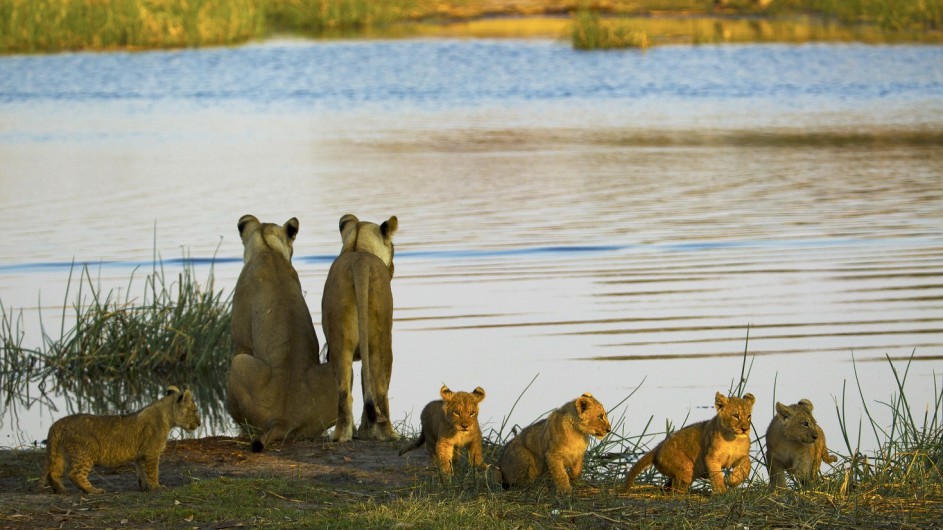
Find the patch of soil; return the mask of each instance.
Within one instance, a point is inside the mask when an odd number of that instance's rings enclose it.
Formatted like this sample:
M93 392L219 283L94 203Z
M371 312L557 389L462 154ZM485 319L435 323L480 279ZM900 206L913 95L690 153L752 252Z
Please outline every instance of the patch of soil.
M425 474L434 473L427 452L421 449L400 457L397 453L398 443L357 440L342 444L325 441L290 441L273 444L262 453L252 453L248 439L217 437L169 441L160 461L160 483L166 488L174 489L198 480L221 477L248 478L268 478L281 476L307 479L345 491L364 491L391 490L415 484ZM136 475L132 465L115 468L95 467L88 478L93 485L106 490L104 495L84 495L65 477L66 495L55 495L48 488L40 492L37 485L46 451L40 449L0 450L0 529L15 528L95 527L98 523L95 515L99 507L109 505L109 499L117 495L139 494Z

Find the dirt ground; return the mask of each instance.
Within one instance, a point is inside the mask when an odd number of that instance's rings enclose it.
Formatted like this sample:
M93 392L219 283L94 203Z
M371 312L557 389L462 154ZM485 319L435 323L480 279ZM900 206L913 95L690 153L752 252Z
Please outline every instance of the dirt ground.
M210 437L168 442L160 463L160 483L166 488L177 488L198 480L222 477L244 478L281 476L308 479L340 490L363 491L391 490L415 484L421 475L432 471L427 453L423 448L399 457L396 443L355 440L349 443L339 444L326 441L291 441L272 445L262 453L252 453L247 440L228 437ZM89 479L94 486L107 490L102 496L84 495L66 479L65 484L69 491L67 495L54 495L49 488L40 493L37 488L44 454L42 450L0 451L0 528L47 528L85 526L80 522L84 506L87 511L114 494L137 491L137 479L132 466L113 468L94 467Z

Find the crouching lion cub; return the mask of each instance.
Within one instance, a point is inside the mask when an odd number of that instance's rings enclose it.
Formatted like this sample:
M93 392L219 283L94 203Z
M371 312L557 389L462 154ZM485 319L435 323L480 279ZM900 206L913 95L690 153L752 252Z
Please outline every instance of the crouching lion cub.
M715 406L717 413L712 419L687 426L673 433L638 461L630 470L627 476L626 487L630 488L638 475L653 464L659 472L669 477L665 487L675 492L687 492L694 479L705 478L710 480L713 494L723 493L729 488L736 487L748 477L751 466L749 454L752 407L755 401L754 395L748 393L741 398L724 396L718 392L715 396ZM732 469L725 482L724 469Z
M831 463L838 460L829 454L826 446L824 432L817 424L812 414L813 406L809 400L803 399L796 404L787 406L776 402L776 412L766 432L767 460L771 485L777 487L785 486L785 472L789 472L797 481L804 485L816 478L821 462Z
M421 414L421 432L417 440L401 449L399 455L418 448L424 444L429 453L437 463L439 471L444 475L451 476L453 469L453 461L456 449L467 448L469 465L483 468L482 436L478 420L479 404L485 397L485 392L480 386L471 392L453 392L444 384L440 390L441 400L432 401L425 406Z
M106 415L76 414L62 418L53 423L48 432L46 461L40 482L41 489L47 482L57 494L66 492L61 477L68 467L68 478L86 494L104 493L104 490L92 486L87 477L94 465L114 467L131 462L135 465L140 489L150 491L159 488L158 474L159 460L169 433L175 427L181 427L191 431L197 428L201 421L191 391L181 392L176 386L169 386L163 398L134 413L125 415Z
M569 494L572 490L571 481L577 479L582 471L584 455L591 435L600 439L610 432L611 428L605 409L590 393L585 394L553 411L549 416L527 427L508 443L500 457L497 469L494 473L494 479L507 489L513 486L525 486L534 483L540 476L549 473L556 491L561 494Z

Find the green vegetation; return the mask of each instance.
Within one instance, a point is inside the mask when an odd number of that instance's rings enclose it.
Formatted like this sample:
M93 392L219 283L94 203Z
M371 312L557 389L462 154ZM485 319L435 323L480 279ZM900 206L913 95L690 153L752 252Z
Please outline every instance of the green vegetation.
M49 52L78 49L155 48L188 47L227 44L244 41L261 36L264 29L264 12L257 0L1 0L0 5L0 52Z
M43 52L83 49L140 49L236 44L284 31L312 36L422 35L431 33L423 27L435 26L462 36L476 32L466 22L512 16L573 15L571 32L574 46L581 49L640 48L664 42L703 42L839 40L943 42L943 0L728 0L717 3L712 0L577 1L515 0L504 3L479 0L177 0L0 0L0 53ZM517 19L522 36L533 35L533 28L523 19ZM490 35L495 29L483 24L480 30ZM501 34L514 34L507 27Z
M15 401L26 404L39 399L29 393L33 384L43 395L51 384L53 392L66 391L75 396L80 410L98 413L132 409L150 403L169 384L191 386L212 425L222 422L223 377L231 355L231 300L214 287L212 269L204 288L196 279L192 264L186 264L173 283L166 280L162 263L155 261L154 269L144 278L144 291L141 298L132 298L133 273L123 297L112 290L105 294L86 266L81 269L75 300L71 304L74 324L67 328L70 291L73 277L71 272L63 306L62 324L57 337L52 337L42 325L42 344L33 348L23 346L22 318L0 304L0 389L5 406Z

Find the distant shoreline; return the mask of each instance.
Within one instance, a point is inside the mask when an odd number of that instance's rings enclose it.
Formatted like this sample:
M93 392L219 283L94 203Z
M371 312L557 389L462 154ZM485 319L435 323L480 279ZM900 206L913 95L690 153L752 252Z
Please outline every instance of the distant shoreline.
M118 0L106 3L89 0L32 0L0 3L0 26L10 30L0 33L0 53L9 54L73 51L119 51L237 45L282 35L321 39L449 37L464 38L551 38L568 41L579 49L640 48L664 44L698 44L740 42L846 42L943 44L943 0L889 0L878 2L824 4L813 0L795 0L787 3L751 0L692 0L576 2L549 0L474 1L390 0L382 3L363 0L238 0L221 3L192 0L166 0L158 4L144 0Z

